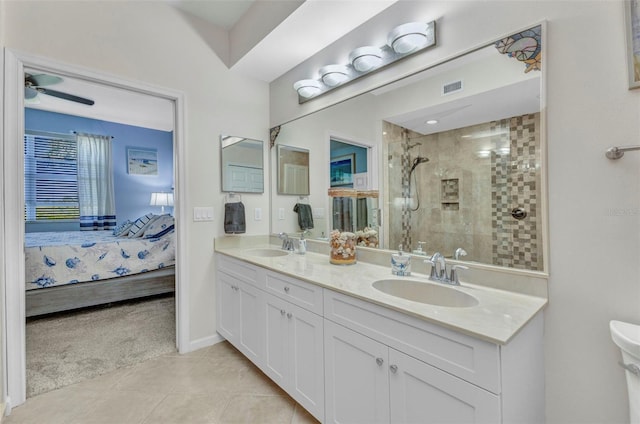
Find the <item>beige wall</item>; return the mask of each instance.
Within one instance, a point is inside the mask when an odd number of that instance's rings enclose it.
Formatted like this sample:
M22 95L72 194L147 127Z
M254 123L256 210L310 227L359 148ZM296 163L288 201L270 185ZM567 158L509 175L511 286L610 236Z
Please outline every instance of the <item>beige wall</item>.
M542 20L547 20L546 60L543 64L546 74L546 130L548 138L549 239L550 250L549 271L550 303L545 312L546 414L548 423L628 423L628 405L623 371L616 365L621 355L611 340L607 323L613 318L640 324L640 153L630 153L618 162L607 161L603 152L611 145L639 144L640 91L629 91L627 81L623 1L539 1L417 2L403 18L438 19L438 47L391 68L394 73L409 72L488 40L494 39ZM344 49L324 50L310 62L305 63L271 84L271 123L276 124L348 96L389 76L383 71L298 108L292 82L307 77L311 69L340 59ZM374 20L375 27L384 28L384 20Z
M236 75L225 66L177 11L164 2L60 1L7 1L6 6L6 19L2 24L7 48L49 58L131 80L185 92L186 113L185 132L185 158L186 193L180 193L186 200L187 227L177 230L186 232L187 248L183 265L188 268L187 294L189 301L189 342L194 343L210 340L215 334L215 267L213 255L213 238L223 233L223 195L220 190L219 134L237 134L263 140L268 140L268 84ZM259 207L267 211L269 194L267 186L265 194L243 195L248 217L253 217L253 207ZM201 206L214 206L214 222L191 222L192 208ZM263 234L269 231L269 220L256 221L247 219L247 233Z

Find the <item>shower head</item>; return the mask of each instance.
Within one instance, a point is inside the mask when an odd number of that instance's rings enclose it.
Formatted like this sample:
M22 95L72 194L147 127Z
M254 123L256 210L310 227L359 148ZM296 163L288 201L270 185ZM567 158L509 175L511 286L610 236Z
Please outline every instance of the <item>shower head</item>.
M410 172L410 174L412 173L419 164L428 162L430 160L426 157L418 156L413 160L412 165Z

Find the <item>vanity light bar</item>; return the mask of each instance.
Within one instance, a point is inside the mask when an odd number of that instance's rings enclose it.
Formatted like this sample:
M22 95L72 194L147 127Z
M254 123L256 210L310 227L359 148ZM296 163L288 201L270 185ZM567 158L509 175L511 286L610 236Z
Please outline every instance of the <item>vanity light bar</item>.
M392 64L403 58L417 53L436 44L435 27L435 21L428 22L413 22L400 25L390 31L387 38L388 43L381 47L369 46L358 47L349 54L349 65L333 64L324 66L319 69L319 78L301 80L294 83L294 89L298 94L298 103L302 104L325 93L377 70Z

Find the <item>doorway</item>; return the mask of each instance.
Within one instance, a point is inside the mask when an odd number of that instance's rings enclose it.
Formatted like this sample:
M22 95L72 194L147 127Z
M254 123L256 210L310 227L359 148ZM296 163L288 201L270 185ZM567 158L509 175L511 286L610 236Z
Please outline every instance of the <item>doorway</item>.
M173 108L175 117L174 146L175 216L177 232L175 285L176 295L176 344L180 352L186 351L188 344L188 318L186 304L186 288L182 285L184 271L181 266L180 259L184 244L184 233L178 229L186 228L186 221L181 212L183 205L184 175L183 152L184 146L183 123L184 97L180 92L130 81L45 58L31 56L5 49L4 78L5 99L4 110L4 140L22 140L24 135L24 69L30 68L139 93L166 99L174 104ZM5 276L11 276L11 281L5 281L4 296L5 328L4 335L7 412L26 401L25 331L25 285L24 250L15 246L24 246L24 186L14 182L24 180L22 142L5 142L4 171L5 196L3 200L5 239Z

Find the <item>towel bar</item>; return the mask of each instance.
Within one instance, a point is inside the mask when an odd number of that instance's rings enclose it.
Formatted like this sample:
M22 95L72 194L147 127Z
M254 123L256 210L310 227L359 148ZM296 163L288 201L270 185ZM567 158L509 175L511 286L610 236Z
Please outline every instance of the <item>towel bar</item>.
M640 146L620 146L622 147L613 146L606 150L605 156L609 159L614 160L621 159L619 158L623 157L625 152L629 151L640 150Z

